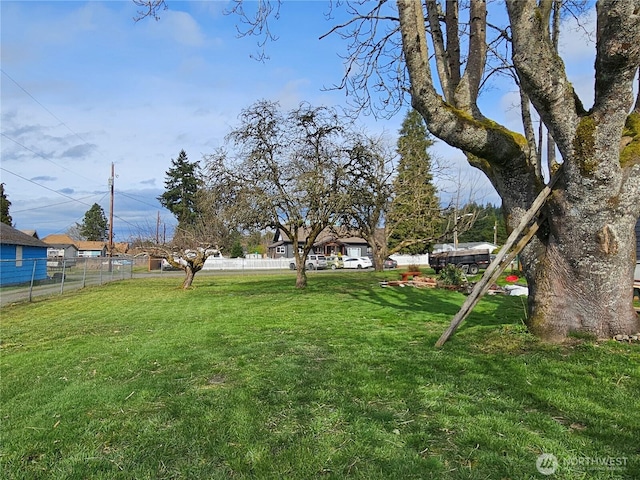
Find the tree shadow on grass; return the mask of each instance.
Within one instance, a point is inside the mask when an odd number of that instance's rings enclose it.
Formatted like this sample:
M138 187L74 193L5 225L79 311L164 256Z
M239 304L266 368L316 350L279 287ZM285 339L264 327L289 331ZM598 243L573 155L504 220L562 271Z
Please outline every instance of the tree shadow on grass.
M417 313L424 313L427 320L437 319L438 324L449 321L457 314L467 297L457 292L438 289L423 289L412 287L391 287L383 288L375 286L367 288L355 289L348 292L354 299L379 306ZM507 324L520 324L525 313L521 298L502 296L485 296L462 324L459 329L467 329L477 327L497 326Z

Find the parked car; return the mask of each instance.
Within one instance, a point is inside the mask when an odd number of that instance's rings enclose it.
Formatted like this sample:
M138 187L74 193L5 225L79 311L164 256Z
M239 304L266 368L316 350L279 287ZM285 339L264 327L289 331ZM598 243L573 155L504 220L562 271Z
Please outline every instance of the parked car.
M344 268L359 269L369 268L373 267L372 261L367 257L349 257L344 260Z
M326 256L327 264L328 268L330 268L334 270L340 268L344 268L344 264L343 257L339 256L328 256L327 258Z
M327 260L325 255L309 254L306 260L306 270L318 270L327 268ZM291 270L295 270L296 266L295 262L290 262L289 267Z
M397 261L396 261L391 258L388 258L384 260L383 267L385 269L393 269L397 268L398 264Z

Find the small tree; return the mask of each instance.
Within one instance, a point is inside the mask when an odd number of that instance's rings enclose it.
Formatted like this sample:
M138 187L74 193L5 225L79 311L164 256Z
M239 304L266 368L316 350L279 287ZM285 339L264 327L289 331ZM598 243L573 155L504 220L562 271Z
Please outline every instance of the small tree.
M193 211L197 213L189 225L178 225L170 242L166 245L157 243L146 249L151 253L166 259L169 264L184 271L186 275L181 288L186 289L191 287L196 274L202 270L208 257L219 254L223 251L230 250L232 246L240 236L231 216L232 208L235 204L235 199L233 195L233 185L225 181L218 181L222 178L216 168L209 168L207 174L199 178L200 188L194 197Z
M242 258L244 255L244 253L242 245L239 240L236 240L232 246L230 254L230 258Z
M364 135L357 135L349 149L349 162L347 168L349 179L346 187L350 201L341 216L341 224L349 226L367 240L372 252L374 268L380 272L383 268L383 263L387 253L388 239L383 226L392 196L393 155L390 151L381 137L375 138Z
M88 241L106 241L108 237L108 221L102 208L99 204L94 203L91 207L85 214L82 223L76 225L81 236Z
M65 232L65 234L69 236L72 239L77 241L81 241L83 240L83 236L80 232L80 227L81 225L77 223L73 223L75 224L69 226Z
M160 256L166 260L169 264L175 268L181 269L186 273L181 288L186 289L191 288L196 274L203 269L205 263L208 257L218 254L219 250L213 246L200 246L194 249L180 247L175 245L173 249L167 248L157 247L153 250L157 256L160 251Z
M5 192L4 183L0 183L0 222L13 227L13 221L11 216L9 212L9 207L11 206L11 202L8 199Z

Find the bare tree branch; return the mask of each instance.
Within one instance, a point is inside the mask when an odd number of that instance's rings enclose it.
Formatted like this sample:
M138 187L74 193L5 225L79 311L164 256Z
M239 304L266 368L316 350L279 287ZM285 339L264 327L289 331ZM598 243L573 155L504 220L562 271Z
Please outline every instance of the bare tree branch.
M133 20L137 22L145 18L150 17L155 19L156 21L160 19L159 12L161 10L167 10L168 8L165 0L132 0L134 4L143 9L137 11L137 15Z

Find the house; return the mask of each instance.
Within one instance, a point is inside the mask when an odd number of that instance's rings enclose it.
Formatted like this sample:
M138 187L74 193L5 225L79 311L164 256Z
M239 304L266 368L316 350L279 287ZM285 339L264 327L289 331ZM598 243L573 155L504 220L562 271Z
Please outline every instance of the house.
M78 257L105 257L107 254L107 243L99 241L77 241L76 245L78 249Z
M33 236L24 233L4 223L0 223L0 286L28 283L34 280L43 280L47 278L47 271L46 258L48 245Z
M114 255L123 255L128 253L129 251L129 243L127 242L115 242L113 245L114 250L113 251Z
M47 252L47 256L50 262L60 262L64 260L75 259L78 255L78 249L73 239L65 234L51 234L42 239L43 242L49 245Z
M107 255L108 251L108 244L105 242L81 241L77 241L65 234L52 234L44 238L43 241L51 246L48 253L49 258L67 259L79 257L102 257ZM129 250L129 243L125 242L114 243L114 254L126 254Z
M25 230L21 229L20 231L23 233L24 233L37 239L40 239L36 230L32 229Z
M315 254L336 255L340 254L346 256L358 257L362 256L366 256L371 253L371 249L366 240L360 237L354 236L345 231L344 232L336 231L337 229L325 228L318 236L310 253ZM285 233L278 229L274 235L273 243L268 246L268 258L292 258L294 255L293 246L293 242ZM308 235L308 229L302 229L299 233L298 241L300 245L304 244Z

